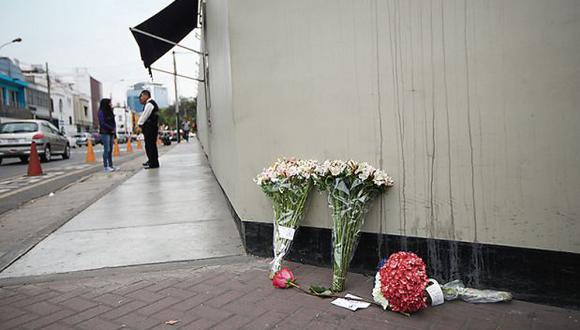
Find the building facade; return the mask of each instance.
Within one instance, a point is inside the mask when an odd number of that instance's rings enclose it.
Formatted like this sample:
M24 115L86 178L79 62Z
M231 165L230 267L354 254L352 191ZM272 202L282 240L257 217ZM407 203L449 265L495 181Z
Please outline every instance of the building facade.
M85 94L79 93L73 96L74 120L77 132L91 132L93 128L93 123L92 114L90 110L91 106L91 100L89 96Z
M95 79L94 77L90 76L90 92L91 102L92 114L93 130L98 132L99 123L98 116L98 112L100 101L103 97L102 92L102 86L101 82Z
M127 91L127 106L132 110L136 112L141 112L144 106L139 103L139 96L142 90L149 90L153 99L155 100L160 108L164 108L169 106L168 93L167 88L162 85L163 84L157 83L142 82L134 85Z
M133 133L133 113L128 108L124 107L114 107L113 109L115 116L116 126L116 130L117 134L129 135Z
M263 255L271 254L272 228L272 205L251 179L280 155L311 159L352 159L368 162L387 171L396 181L395 186L376 200L368 215L351 268L373 271L379 259L401 249L418 253L429 264L428 274L441 281L462 278L469 286L507 289L515 293L516 298L580 306L580 296L569 293L569 286L580 274L580 173L579 89L580 54L580 3L567 1L503 2L313 1L251 1L217 0L204 2L203 45L208 56L200 64L206 83L199 86L197 119L198 135L216 176L239 218L248 253ZM330 230L332 224L324 194L314 194L302 227L298 232L290 259L330 265Z
M17 119L28 119L32 118L32 114L26 106L26 89L28 85L19 67L12 62L9 58L1 57L0 60L0 122L2 122Z
M57 120L53 120L51 105L51 100L48 91L47 75L45 69L39 65L34 65L29 68L21 68L26 80L29 84L26 89L27 107L31 112L34 119L41 119L50 121L58 127L58 123Z
M79 93L74 90L74 83L66 82L57 74L53 72L50 73L51 88L50 97L52 104L52 113L50 113L50 105L47 100L48 96L47 76L45 67L41 65L32 65L28 67L23 67L24 74L27 80L33 88L28 89L30 104L28 106L33 112L34 118L49 120L51 117L51 122L62 132L70 136L74 135L77 131L77 126L75 122L74 107L74 95ZM39 92L47 95L40 101L37 100L42 96L37 93ZM39 103L43 103L40 105L35 105Z

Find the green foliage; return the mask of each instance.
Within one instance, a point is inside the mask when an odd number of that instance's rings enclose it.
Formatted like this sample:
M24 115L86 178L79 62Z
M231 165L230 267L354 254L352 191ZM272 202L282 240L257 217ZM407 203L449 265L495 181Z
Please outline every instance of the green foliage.
M180 116L180 120L181 124L184 120L196 123L196 114L197 98L180 98L179 108ZM167 125L171 129L175 129L176 125L175 105L174 104L164 108L160 108L159 115L159 121L160 125Z

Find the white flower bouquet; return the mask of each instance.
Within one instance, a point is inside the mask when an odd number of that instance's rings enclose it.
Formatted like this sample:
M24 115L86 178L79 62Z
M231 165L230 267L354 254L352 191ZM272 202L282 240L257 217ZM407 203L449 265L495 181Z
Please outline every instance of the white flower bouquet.
M304 215L306 203L313 184L313 178L317 165L316 161L308 160L299 160L292 158L283 158L278 160L268 168L263 170L254 180L261 189L271 200L273 204L274 216L273 250L274 255L269 276L271 279L275 273L281 269L281 264L283 259L289 250L293 239L295 231L299 226Z
M335 160L331 161L327 160L316 168L315 180L320 189L328 191L328 203L332 213L333 225L332 237L333 247L333 278L331 286L331 290L335 292L343 292L350 261L353 256L360 230L364 223L364 218L368 210L368 206L373 198L394 184L393 179L384 172L371 166L365 162Z

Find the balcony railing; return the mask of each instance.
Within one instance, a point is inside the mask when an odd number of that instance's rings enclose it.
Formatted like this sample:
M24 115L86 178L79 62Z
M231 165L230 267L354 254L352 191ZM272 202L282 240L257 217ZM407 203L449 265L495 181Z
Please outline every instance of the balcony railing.
M0 117L5 117L19 119L30 119L34 118L32 113L29 109L18 107L5 105L0 103Z

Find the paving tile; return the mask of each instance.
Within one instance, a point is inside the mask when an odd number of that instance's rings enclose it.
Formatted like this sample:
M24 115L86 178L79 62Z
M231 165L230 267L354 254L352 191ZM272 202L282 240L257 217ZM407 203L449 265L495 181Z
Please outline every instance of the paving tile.
M222 330L239 329L250 323L253 319L249 317L242 315L233 315L233 316L219 323L212 328L215 330ZM299 328L294 328L297 329Z
M150 316L164 323L164 322L172 320L179 320L179 323L182 325L189 323L199 318L199 316L193 314L188 312L179 311L169 308L158 312L151 315Z
M188 298L190 298L198 294L197 292L182 289L174 287L169 287L159 291L164 295L170 297L178 298L182 298L182 300L184 300Z
M110 320L115 319L147 305L146 303L139 301L133 301L116 308L112 309L109 311L102 314L102 317Z
M60 310L56 312L46 316L40 318L22 325L23 328L30 329L40 329L44 328L49 325L67 317L74 313L74 311L68 310Z
M105 293L92 299L100 304L104 304L113 307L117 307L132 301L134 299L111 293Z
M245 295L246 295L246 293L238 291L231 290L223 293L210 300L206 302L207 304L218 308L235 300Z
M133 292L126 294L126 296L137 300L147 302L149 303L157 301L163 299L165 296L161 294L149 291L145 289L140 289Z
M197 330L212 329L213 327L216 323L217 322L213 320L209 320L201 318L181 327L180 328L180 329L191 330Z
M139 309L135 312L145 315L149 315L155 313L159 311L167 308L181 301L182 300L171 297L166 297L153 303L145 307Z
M137 313L130 313L115 320L115 324L120 324L135 329L147 329L155 326L160 324L161 322L154 318Z
M94 317L96 318L93 318L78 324L76 327L81 329L92 330L111 330L118 329L122 328L122 325L111 322L107 320L102 319L98 317Z
M273 327L279 322L283 320L287 316L284 313L275 311L270 311L265 313L258 317L248 324L244 326L244 329L269 329Z
M232 313L228 311L222 309L218 309L210 306L204 305L200 305L189 311L191 313L205 319L215 321L216 323L224 320L230 317Z
M61 307L56 304L45 302L39 302L26 307L25 308L26 310L39 315L48 315L55 312L59 311L62 307Z
M89 309L79 313L77 313L69 317L65 318L62 322L70 325L74 325L79 323L90 319L96 316L100 315L109 311L111 311L111 307L100 305Z
M206 294L198 294L194 296L178 303L173 306L172 308L179 311L185 311L190 310L209 300L213 298L213 296Z
M39 318L40 316L32 314L25 314L20 316L19 316L8 321L0 323L0 328L1 330L8 329L12 329L19 328L24 324Z
M20 309L14 308L10 306L4 306L0 307L0 323L5 322L11 319L15 318L24 314L26 314L26 312Z
M60 303L60 305L61 305L76 311L82 311L94 307L98 305L96 302L85 299L79 297L76 297L69 299Z

